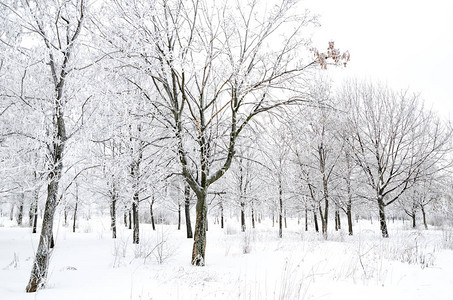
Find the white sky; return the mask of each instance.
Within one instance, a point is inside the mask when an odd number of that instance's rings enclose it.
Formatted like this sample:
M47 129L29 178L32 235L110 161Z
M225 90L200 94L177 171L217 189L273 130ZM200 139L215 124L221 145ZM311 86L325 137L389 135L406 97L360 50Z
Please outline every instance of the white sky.
M428 1L412 0L383 0L379 1L363 0L305 0L305 4L311 11L320 15L321 26L313 37L314 45L319 49L326 49L328 40L334 40L337 47L341 50L349 50L351 54L351 61L348 67L341 73L353 77L383 81L395 89L404 89L408 88L412 91L421 93L428 106L441 113L444 117L453 116L453 0L432 0Z

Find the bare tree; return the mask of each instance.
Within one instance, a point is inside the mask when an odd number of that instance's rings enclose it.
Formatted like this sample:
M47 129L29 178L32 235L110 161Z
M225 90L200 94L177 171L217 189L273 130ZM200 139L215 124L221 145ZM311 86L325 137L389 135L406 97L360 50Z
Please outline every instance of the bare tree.
M85 15L85 1L81 1L49 2L20 1L20 5L10 5L6 2L0 3L1 7L9 10L11 19L20 29L23 33L35 35L44 46L37 50L38 55L46 53L46 58L37 59L32 51L17 46L17 53L36 60L33 66L46 66L48 72L46 78L51 85L44 89L47 94L39 99L26 93L31 92L25 84L29 80L26 67L21 82L21 88L18 93L11 91L6 97L11 96L27 106L33 108L32 101L49 102L51 109L51 125L47 130L47 137L38 137L31 135L21 134L30 138L38 140L46 146L47 150L46 161L47 159L48 175L47 196L40 239L32 269L29 283L26 288L26 292L34 292L44 285L47 275L53 239L53 220L58 201L59 182L62 176L63 162L63 155L68 138L74 133L68 134L66 128L65 107L69 100L66 94L68 83L71 79L69 74L75 69L73 65L75 46L83 26ZM17 134L15 131L10 134Z
M277 107L301 101L297 80L308 68L326 64L330 57L337 63L342 59L349 59L331 45L326 53L317 53L314 58L306 62L299 60L297 53L305 49L308 41L302 38L302 29L315 21L306 11L297 15L296 2L285 0L270 4L254 1L247 3L237 1L232 9L224 2L209 3L203 0L189 1L157 1L152 7L145 1L137 1L130 5L123 1L115 0L114 4L125 28L129 28L130 34L122 34L120 39L134 47L127 51L134 62L133 66L137 66L148 75L154 84L154 90L142 81L132 81L155 106L164 122L173 132L176 145L176 152L182 168L182 174L197 198L192 264L205 265L207 198L209 187L226 173L232 162L235 152L235 144L242 131L254 117ZM158 100L152 95L155 90L158 95Z
M367 184L375 195L361 195L376 202L378 206L381 233L383 237L388 237L388 233L385 215L385 207L392 204L402 195L413 186L416 181L421 178L426 171L436 172L445 165L432 168L444 159L449 150L451 131L441 124L431 112L426 112L419 97L405 92L396 93L385 87L368 84L351 83L344 88L340 96L350 105L350 124L353 137L350 142L354 150L354 158L361 168L366 179Z

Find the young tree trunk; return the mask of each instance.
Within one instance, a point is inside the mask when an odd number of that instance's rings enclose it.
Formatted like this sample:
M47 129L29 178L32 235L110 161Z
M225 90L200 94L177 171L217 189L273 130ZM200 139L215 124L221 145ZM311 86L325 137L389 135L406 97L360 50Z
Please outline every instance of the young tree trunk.
M181 205L182 204L178 203L178 230L180 230L181 226Z
M20 196L20 199L18 207L18 212L16 218L17 223L20 227L22 224L23 218L24 202L25 194L22 192Z
M123 219L124 225L127 229L128 225L127 218L128 220L127 215L127 210L125 210L123 215Z
M338 209L336 209L335 214L335 230L337 231L341 229L341 225L340 214Z
M201 266L205 266L205 250L206 246L207 214L207 192L206 188L200 191L197 195L196 214L196 221L194 235L194 242L192 254L192 265Z
M153 210L154 198L153 198L152 202L150 204L150 215L151 219L152 229L155 230L155 222Z
M76 201L74 209L73 222L73 233L75 233L76 226L77 214L78 205L78 201Z
M54 173L50 175L51 179L48 185L48 194L44 212L43 221L39 244L36 252L36 256L33 265L29 282L26 288L26 292L35 292L44 285L47 277L48 269L51 253L51 247L53 236L53 221L57 203L58 187L58 183L61 176L61 168L57 167ZM59 156L58 162L61 158ZM59 165L61 165L60 161Z
M255 229L255 218L253 206L252 204L251 212L251 216L252 228Z
M129 209L128 212L128 222L129 220L128 225L128 229L132 229L132 216L131 209Z
M30 205L28 214L29 220L28 226L31 227L32 227L33 223L34 209L34 205L33 201Z
M272 215L272 227L276 226L275 225L275 221L274 212Z
M315 210L313 211L314 221L315 231L318 232L319 232L319 228L318 223L316 211Z
M224 212L223 203L224 202L220 201L220 221L221 229L225 228L224 227Z
M351 206L349 203L347 206L347 212L346 210L348 225L348 229L349 235L353 236L352 215Z
M287 212L285 208L284 213L284 218L285 230L287 227Z
M309 208L305 207L305 231L308 231L308 209Z
M424 205L421 205L421 209L422 213L424 226L427 231L428 228L426 219L426 215Z
M39 188L38 188L34 190L33 211L33 218L32 233L36 233L37 232L37 228L38 210L38 204L39 192Z
M110 206L111 227L112 233L112 237L114 240L117 236L116 217L116 210L117 194L116 190L113 190L112 195Z
M411 216L412 222L412 228L416 228L416 216L415 212L412 212Z
M386 220L385 215L385 206L382 195L378 195L378 203L379 215L380 227L383 239L384 238L388 238L389 236L387 228Z
M67 224L68 208L68 207L69 206L65 205L64 210L64 225L66 228Z
M282 230L283 212L283 205L282 192L282 188L280 183L279 188L279 237L282 238Z
M325 237L327 237L328 218L329 202L328 186L328 182L324 175L324 171L323 174L323 182L324 198L325 208L323 217L322 213L321 211L322 225L322 232Z
M184 190L185 198L185 214L186 226L186 230L187 238L193 238L192 227L191 227L190 208L190 187L185 181L185 192ZM223 227L223 214L222 216L222 229Z
M319 212L321 221L321 226L322 234L325 235L327 234L327 227L326 220L324 218L321 206L317 207L319 208Z
M240 203L241 209L241 231L244 232L245 232L246 227L245 222L245 203L243 202Z
M37 187L33 192L33 198L30 206L29 215L29 226L33 228L32 231L32 233L36 233L36 225L35 225L37 217L37 210L39 193L39 189Z
M139 202L139 196L138 192L135 192L133 198L132 207L133 227L133 244L139 244L139 210L138 206Z

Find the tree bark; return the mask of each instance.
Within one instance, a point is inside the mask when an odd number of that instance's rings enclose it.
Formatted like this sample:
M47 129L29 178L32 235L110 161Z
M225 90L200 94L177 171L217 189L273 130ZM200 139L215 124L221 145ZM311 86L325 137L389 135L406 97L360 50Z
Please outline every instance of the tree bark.
M75 233L76 226L77 214L78 205L78 201L76 201L74 209L73 222L73 233Z
M131 209L129 209L128 212L128 222L129 220L128 225L128 229L132 229L132 216Z
M133 244L139 244L139 210L138 206L139 202L139 196L138 192L135 192L133 198L132 207L133 227Z
M25 194L22 192L20 196L20 199L18 207L18 211L16 220L18 225L21 226L22 224L23 218L24 202Z
M321 206L320 204L319 207L318 206L321 222L321 226L322 234L325 235L327 234L327 227L326 220L324 218Z
M180 230L181 226L181 205L182 204L178 203L178 230Z
M117 236L116 215L116 211L117 193L115 189L112 191L110 207L111 226L112 233L112 237L114 240Z
M287 212L285 208L284 213L284 218L285 230L287 227Z
M53 237L53 221L56 208L58 191L58 182L61 176L61 168L58 171L51 175L51 180L48 185L48 194L44 212L43 221L39 244L36 252L36 256L33 265L29 282L26 288L26 292L35 292L44 285L47 277L49 264L51 253L51 245Z
M348 229L349 235L353 236L353 226L351 206L349 203L347 206L347 212L346 210L348 225Z
M305 231L308 231L308 209L309 208L305 207Z
M382 195L378 195L378 200L377 198L378 203L379 215L380 227L383 239L384 238L388 238L389 236L387 228L386 220L385 215L385 206Z
M207 196L207 193L206 189L202 189L197 195L196 214L196 220L194 236L194 242L192 254L192 264L198 266L205 266L205 252L206 244L207 210L207 204L206 200Z
M245 203L243 202L240 203L241 209L241 231L244 232L245 232L246 228L245 219Z
M281 181L279 181L279 238L282 238L282 229L283 213L283 209L282 188Z
M192 224L190 220L190 186L186 183L185 182L184 191L184 210L186 218L186 230L187 238L189 239L193 238L192 228Z
M319 227L318 225L317 214L315 210L313 211L314 221L315 231L318 232L319 232Z
M426 219L426 215L424 205L419 206L421 207L421 208L423 219L424 226L427 231L428 227Z
M67 224L68 210L68 206L66 205L65 204L64 211L64 225L66 228Z
M35 204L35 191L33 194L33 198L30 204L29 213L29 227L32 227L33 225L35 209L34 210Z
M412 222L412 228L416 228L416 216L415 212L412 212L411 216Z
M252 205L251 210L251 216L252 228L255 229L255 216L253 207L253 203Z
M187 238L193 238L193 234L191 225L190 210L190 187L186 182L185 184L185 193L184 191L185 197L185 214L186 228L186 232ZM223 214L222 216L222 229L223 227Z
M220 204L220 212L221 216L220 217L220 221L221 229L225 228L224 227L224 212L223 203L221 199Z
M341 229L341 225L340 214L338 209L336 209L335 214L335 230L337 231Z

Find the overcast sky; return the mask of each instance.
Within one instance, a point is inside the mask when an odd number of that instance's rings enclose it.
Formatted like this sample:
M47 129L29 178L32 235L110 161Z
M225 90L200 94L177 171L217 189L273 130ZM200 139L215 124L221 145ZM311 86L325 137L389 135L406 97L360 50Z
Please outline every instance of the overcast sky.
M313 41L318 48L323 49L329 40L334 40L336 45L341 50L349 50L351 54L351 62L347 69L344 73L353 77L378 80L398 89L405 88L421 93L427 104L445 116L453 117L453 0L432 0L428 1L410 0L383 0L379 1L363 0L305 0L306 5L315 13L319 13L321 26L314 35Z

